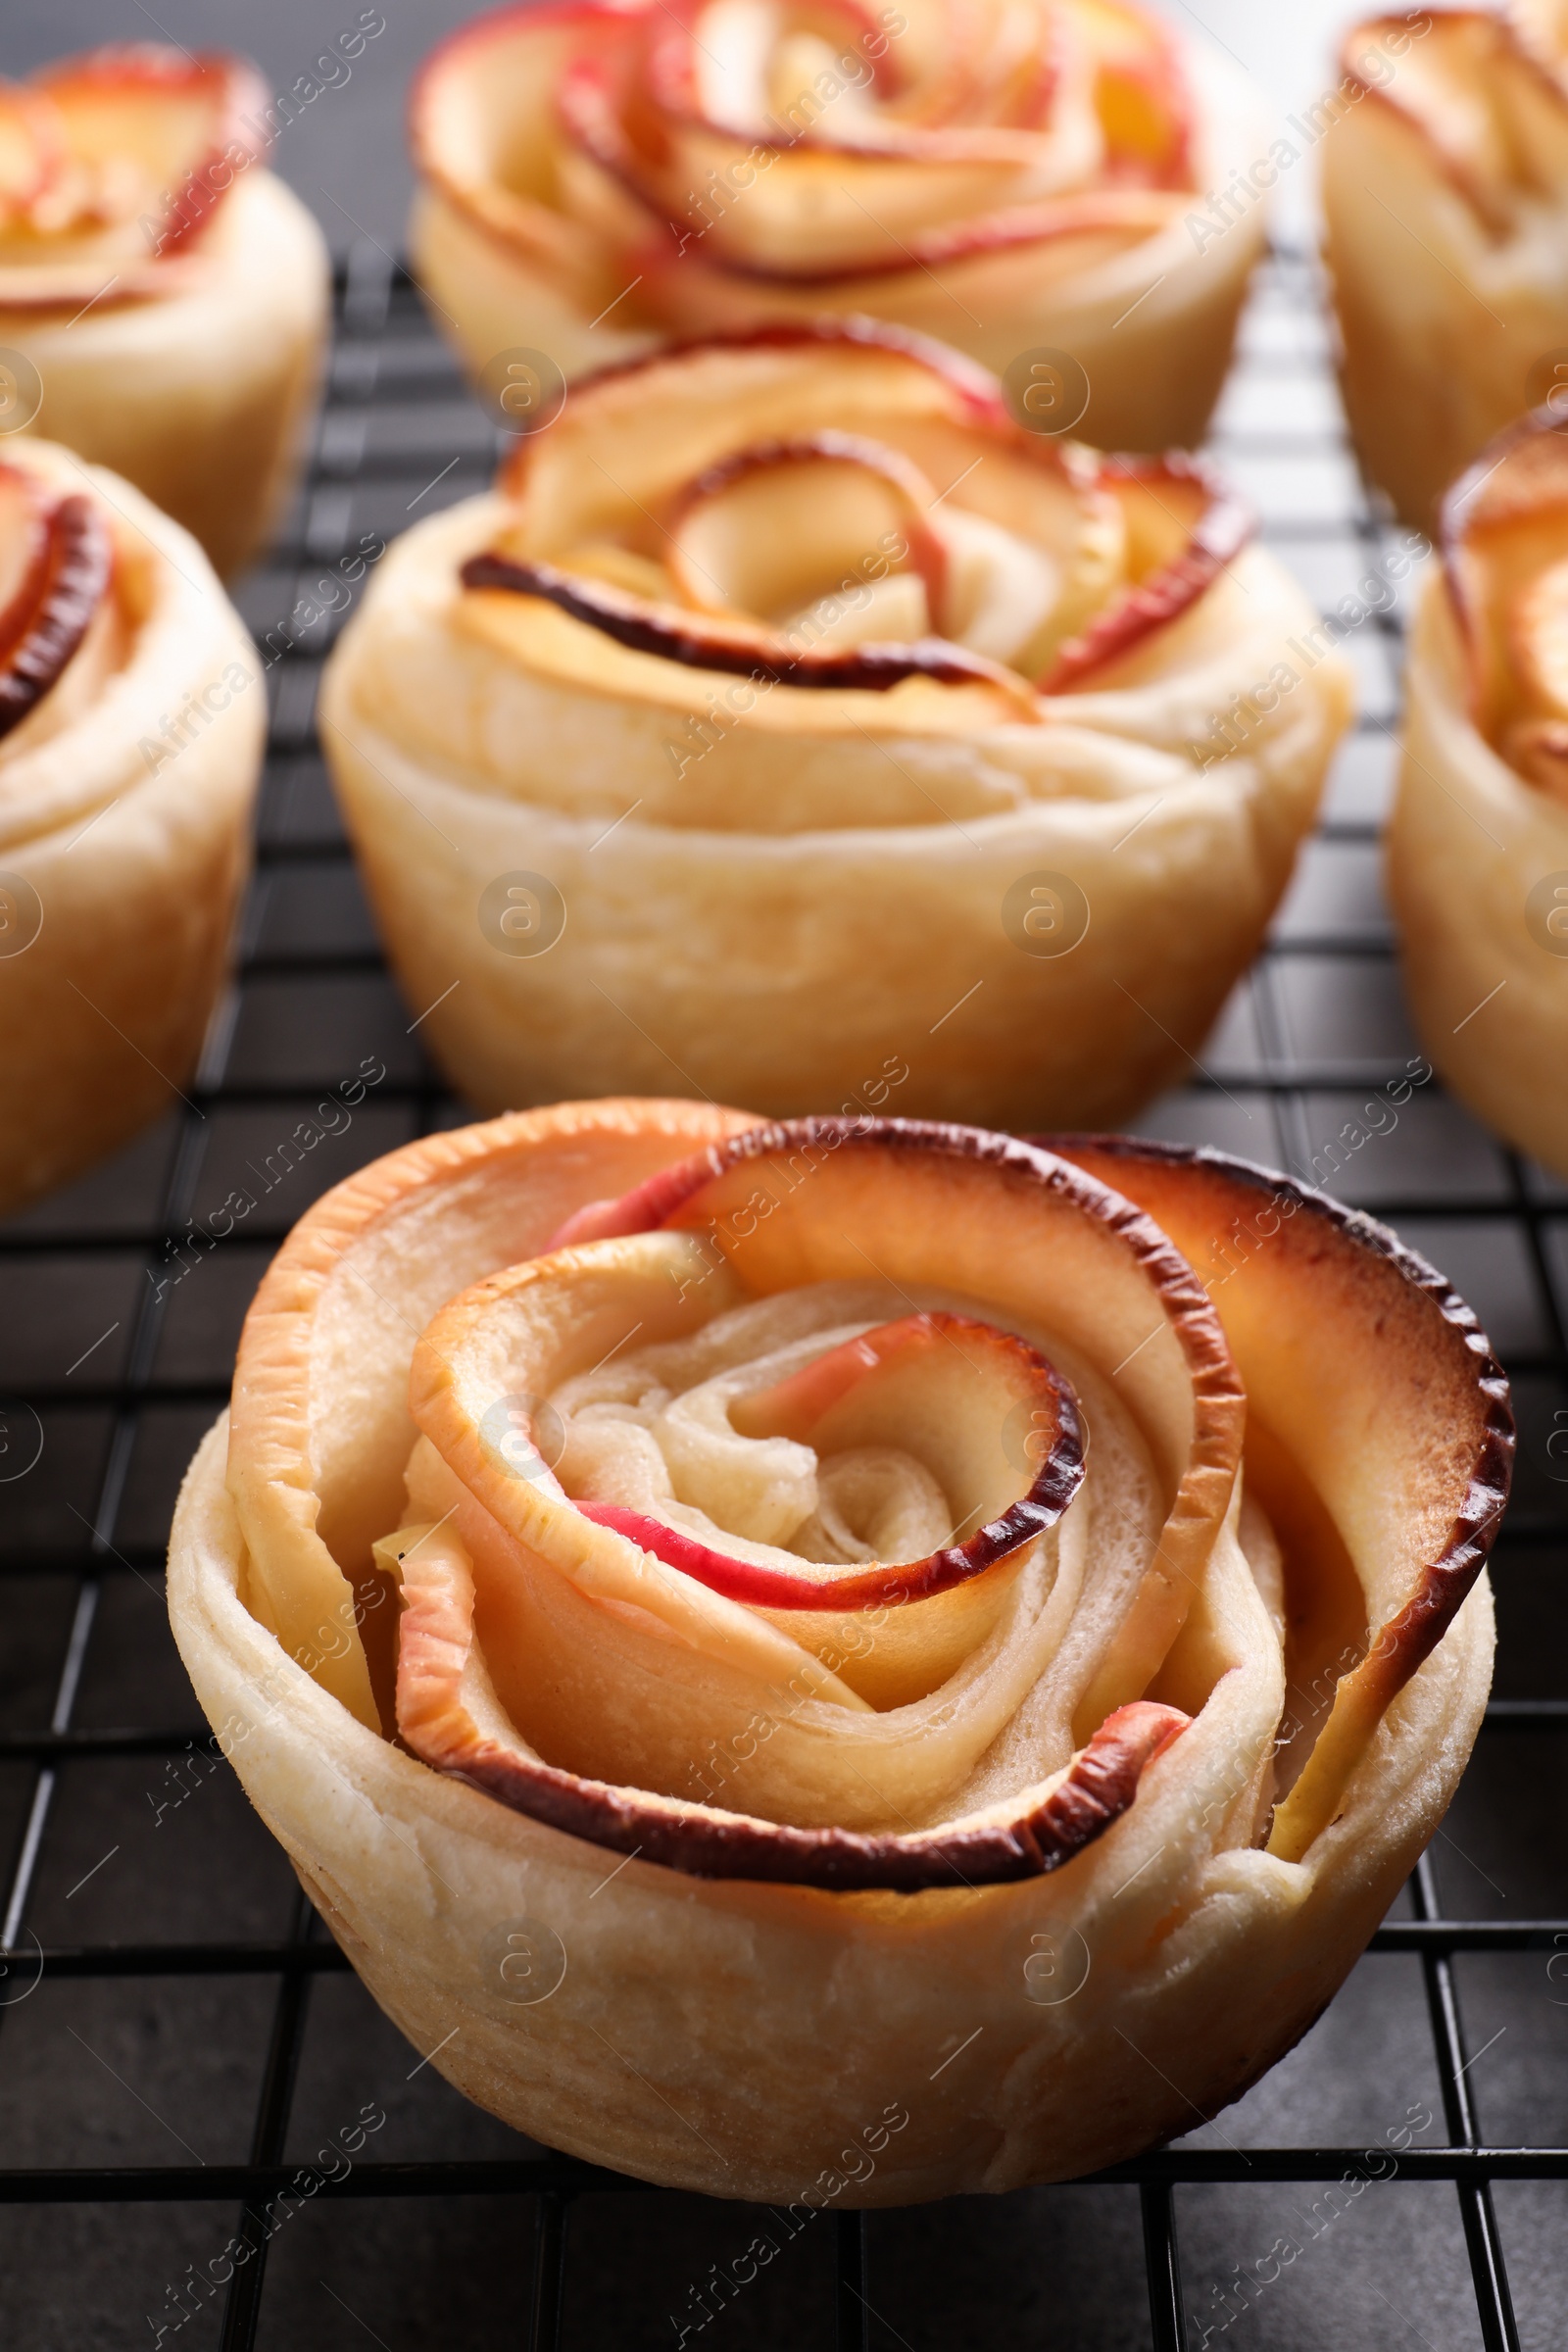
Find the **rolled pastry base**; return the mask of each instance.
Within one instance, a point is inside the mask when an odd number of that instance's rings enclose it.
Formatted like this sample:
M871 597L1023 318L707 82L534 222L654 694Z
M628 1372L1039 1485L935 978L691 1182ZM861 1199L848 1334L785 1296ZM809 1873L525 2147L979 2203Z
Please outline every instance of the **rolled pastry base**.
M0 1083L9 1102L26 1109L0 1122L0 1213L8 1212L81 1172L167 1110L191 1079L226 967L239 894L249 868L248 817L258 761L249 727L236 723L213 734L166 772L167 782L144 783L105 815L74 858L73 833L0 854L35 889L44 908L43 928L27 951L0 963Z
M329 263L321 232L302 203L269 172L254 170L235 183L207 235L211 268L190 289L147 301L98 305L82 318L0 309L0 346L20 351L39 371L42 403L28 429L121 474L195 536L224 579L241 569L270 536L290 487L321 363L330 306Z
M1261 872L1250 833L1236 820L1228 776L1194 777L1116 854L1132 819L1121 803L1064 821L1052 802L963 824L759 836L642 825L634 814L616 827L446 782L372 733L330 680L323 702L333 777L386 948L409 1004L429 1010L425 1039L465 1096L487 1112L585 1094L685 1094L747 1103L769 1117L859 1107L1014 1128L1115 1125L1186 1073L1239 975L1256 953L1284 877ZM1003 927L1003 903L1019 878L1067 868L1090 908L1087 931L1068 954L1027 954ZM567 910L560 937L539 955L506 954L479 923L482 894L505 874L546 876Z
M1353 442L1364 472L1390 497L1401 520L1433 536L1437 529L1439 505L1446 491L1497 433L1540 398L1539 364L1554 343L1568 351L1568 312L1492 327L1457 284L1451 288L1451 308L1414 327L1388 301L1387 288L1360 283L1343 237L1327 255L1335 280L1341 339L1340 384Z
M896 1897L701 1880L608 1852L544 1827L407 1756L359 1724L284 1653L240 1601L244 1551L224 1484L226 1426L220 1422L196 1455L175 1514L169 1567L170 1612L182 1657L223 1750L368 1989L420 2052L473 2101L549 2146L662 2184L800 2209L889 2206L1077 2176L1186 2131L1250 2085L1305 2033L1346 1976L1447 1806L1486 1705L1493 1607L1484 1576L1441 1643L1391 1708L1334 1824L1296 1865L1245 1848L1183 1870L1179 1857L1228 1791L1226 1742L1200 1722L1145 1775L1136 1805L1088 1852L1053 1876L1014 1886Z

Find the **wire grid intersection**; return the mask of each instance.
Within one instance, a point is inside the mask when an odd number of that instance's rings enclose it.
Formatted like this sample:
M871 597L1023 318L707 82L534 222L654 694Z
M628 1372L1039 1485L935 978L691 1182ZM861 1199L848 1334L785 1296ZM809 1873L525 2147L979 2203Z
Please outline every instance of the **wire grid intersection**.
M14 2161L0 2168L0 2207L216 2206L249 2250L219 2296L146 2316L156 2343L190 2319L226 2352L268 2341L269 2204L292 2177L291 2123L316 1988L348 1971L303 1897L210 1904L254 1919L248 1933L123 1935L112 1872L125 1838L60 1898L46 1886L66 1794L83 1776L163 1764L152 1828L225 1769L175 1670L160 1716L115 1720L112 1618L129 1579L156 1591L173 1476L225 1396L237 1320L270 1249L313 1196L383 1149L465 1116L418 1052L417 1023L390 989L324 783L313 723L319 665L353 597L325 599L364 548L487 483L501 438L466 396L406 275L366 245L339 271L336 344L311 468L284 541L240 594L269 664L272 715L257 860L236 971L185 1106L106 1174L0 1228L0 1276L14 1299L3 1380L40 1417L58 1483L11 1488L0 1576L42 1624L32 1677L0 1693L0 1772L11 1859L0 1938L0 2115L9 2050L28 2036L32 1988L117 1984L261 1988L256 2066L228 2104L243 2135L230 2159L89 2164ZM1238 991L1190 1084L1139 1125L1308 1173L1362 1092L1399 1073L1415 1050L1400 1007L1376 876L1376 845L1393 760L1404 597L1368 608L1346 647L1359 673L1363 713L1266 954ZM1520 1389L1523 1478L1498 1555L1499 1580L1532 1592L1553 1565L1565 1519L1549 1434L1568 1424L1568 1191L1484 1137L1434 1085L1424 1087L1398 1143L1374 1141L1342 1187L1436 1257L1480 1308ZM1378 575L1401 536L1368 506L1347 453L1329 374L1312 265L1276 254L1254 301L1213 439L1219 460L1260 507L1266 538L1326 610ZM1499 2352L1521 2345L1494 2188L1568 2180L1568 2148L1484 2140L1472 2072L1486 2052L1462 2025L1460 1972L1469 1963L1544 1953L1541 2028L1553 2028L1552 1956L1568 1951L1568 1917L1450 1913L1430 1855L1371 1947L1420 1971L1446 2142L1402 2153L1398 2175L1428 2197L1451 2190L1475 2301L1460 2339ZM609 2341L573 2324L572 2216L598 2195L660 2194L496 2132L491 2152L362 2157L320 2200L494 2199L507 2242L518 2242L517 2199L533 2206L533 2243L514 2267L504 2342ZM1252 2305L1183 2295L1177 2205L1224 2184L1336 2183L1356 2161L1357 2144L1237 2145L1226 2123L1101 2177L1137 2197L1148 2308L1140 2328L1102 2339L1201 2347ZM358 1156L270 1184L256 1227L183 1288L169 1278L199 1212L234 1164L273 1166L267 1141L365 1054L386 1065L359 1119ZM910 2341L884 2312L893 2281L877 2258L885 2217L836 2216L812 2327L844 2347ZM1532 1640L1521 1679L1491 1703L1480 1755L1533 1753L1568 1729L1568 1695L1534 1690L1547 1643ZM51 1926L94 1883L110 1932L73 1941ZM918 2310L930 2342L963 2340L966 2306ZM180 2135L94 2047L89 2050L168 2134ZM74 1343L110 1304L121 1310L82 1355ZM679 2314L648 2321L648 2342L679 2338ZM29 2308L64 2314L71 2288L61 2280ZM1549 2295L1561 2309L1568 2273L1560 2235ZM1391 2341L1386 2314L1370 2309L1363 2342ZM354 2329L384 2340L323 2278ZM225 1865L232 1875L262 1869L254 1843ZM1376 2286L1399 2327L1433 2342ZM1548 1622L1526 1598L1525 1633Z

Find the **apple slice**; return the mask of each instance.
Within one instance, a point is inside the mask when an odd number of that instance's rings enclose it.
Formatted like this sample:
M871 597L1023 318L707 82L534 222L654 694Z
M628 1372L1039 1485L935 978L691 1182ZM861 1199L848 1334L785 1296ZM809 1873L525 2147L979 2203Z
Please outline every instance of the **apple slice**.
M0 593L6 600L0 608L0 739L21 723L53 688L76 651L108 588L113 558L109 534L92 502L83 495L52 496L21 468L0 466Z
M38 478L22 467L0 465L0 664L23 635L41 593L49 559L48 495Z
M615 1233L658 1230L696 1234L758 1293L875 1272L904 1286L929 1281L978 1298L999 1297L1098 1357L1111 1333L1125 1333L1130 1351L1118 1377L1132 1391L1174 1499L1155 1562L1086 1708L1145 1687L1184 1622L1194 1587L1186 1562L1200 1562L1215 1513L1226 1508L1245 1417L1240 1387L1214 1313L1186 1262L1107 1190L1077 1194L1060 1160L1004 1137L953 1125L867 1118L808 1118L757 1128L661 1173L616 1201L589 1205L571 1224ZM1094 1257L1095 1326L1075 1330L1062 1323L1062 1294L1049 1272L1055 1248Z
M825 1456L862 1446L899 1446L931 1468L962 1527L983 1518L975 1533L917 1561L794 1573L728 1555L648 1515L612 1503L578 1501L578 1509L725 1596L769 1610L841 1612L907 1605L980 1576L1058 1520L1083 1481L1082 1436L1069 1384L1028 1344L975 1319L938 1313L910 1315L831 1349L777 1386L747 1396L730 1408L731 1425L745 1437L787 1436ZM1004 1443L1009 1425L1031 1431L1030 1448L1010 1461ZM1021 1495L1019 1462L1038 1460L1036 1475Z
M1068 0L1068 12L1095 60L1095 104L1106 137L1108 174L1116 180L1163 188L1191 188L1195 108L1173 30L1123 0Z
M189 203L174 205L163 249L178 246L202 227L235 175L233 148L253 162L268 144L262 123L269 101L266 84L250 62L224 52L196 55L149 42L107 46L46 69L34 81L55 110L71 163L85 173L89 208L109 206L115 216L137 213L167 191L191 190ZM118 180L124 190L117 203L113 190Z
M403 1560L396 1700L399 1735L411 1751L438 1771L453 1774L536 1821L608 1849L698 1876L804 1886L838 1891L881 1889L911 1894L928 1888L1015 1883L1059 1869L1105 1832L1136 1801L1143 1774L1189 1726L1191 1719L1176 1707L1139 1700L1110 1713L1064 1771L993 1813L906 1834L868 1834L834 1828L804 1829L613 1784L550 1765L523 1740L501 1705L475 1636L474 1579L463 1546L449 1529L420 1529Z
M1040 651L1054 636L1072 566L1014 532L955 503L944 511L939 529L946 560L942 618L946 633L971 650L1012 666L1025 676L1034 675Z
M1505 733L1501 747L1505 760L1525 781L1547 796L1568 808L1568 723L1560 719L1532 719L1519 722Z
M1371 72L1371 58L1388 67L1378 36L1386 27L1410 30L1416 21L1402 16L1357 24L1342 44L1342 87L1356 104L1392 111L1425 147L1438 171L1472 210L1491 242L1520 234L1524 220L1542 206L1555 207L1568 192L1568 94L1559 64L1549 54L1559 43L1533 40L1513 10L1459 8L1438 12L1394 74Z
M1041 694L1055 695L1101 686L1112 665L1144 649L1152 635L1185 613L1243 550L1257 527L1251 509L1200 461L1173 453L1161 459L1108 458L1101 462L1100 480L1120 499L1128 523L1130 585L1108 602L1080 634L1060 647L1039 686Z
M78 307L89 300L115 305L166 290L172 271L194 267L194 248L234 179L266 147L267 87L248 61L217 52L198 56L154 43L105 47L50 67L35 77L12 119L8 146L24 177L28 170L19 141L30 136L34 149L33 191L13 196L12 216L27 229L0 259L0 308L32 311ZM150 250L145 220L150 216L157 227L156 247Z
M858 434L904 446L900 427L939 422L1015 432L996 380L987 370L925 337L868 320L824 318L713 335L610 368L574 384L567 407L550 432L521 437L502 466L496 486L514 500L533 553L559 561L559 550L601 527L604 514L642 505L658 511L703 471L747 445L803 438L823 431Z
M772 0L711 0L709 6L693 6L688 2L668 12L677 22L656 41L649 62L649 85L660 107L673 119L731 133L749 143L773 139L794 99L846 55L858 53L866 66L866 83L844 88L829 106L865 105L894 97L900 86L896 45L884 39L880 57L871 52L879 28L875 18L856 0L817 0L815 5L780 7Z
M1083 1480L1083 1442L1071 1388L1035 1348L1010 1334L958 1316L917 1314L880 1328L814 1360L789 1381L736 1402L730 1424L742 1438L798 1432L827 1453L897 1444L929 1468L965 1537L921 1559L834 1572L808 1562L772 1565L732 1555L619 1501L578 1500L573 1509L727 1599L769 1610L841 1611L913 1603L977 1578L1060 1519ZM421 1340L411 1381L416 1417L496 1524L516 1542L535 1542L537 1512L564 1492L531 1434L542 1399L635 1330L650 1340L689 1335L747 1295L713 1245L683 1235L643 1234L565 1248L492 1277L447 1304Z
M936 489L903 453L860 435L826 431L799 439L771 441L746 447L700 473L677 499L668 517L671 572L688 603L702 611L750 614L776 622L822 600L844 595L907 564L925 584L928 612L935 618L944 609L945 550L926 518Z
M1086 1724L1148 1685L1183 1625L1217 1523L1229 1506L1246 1412L1240 1386L1213 1308L1187 1262L1123 1200L1100 1183L1086 1184L1062 1159L1011 1139L953 1125L866 1118L810 1118L759 1127L663 1171L615 1200L588 1204L552 1238L553 1250L596 1237L687 1237L753 1297L873 1274L907 1292L924 1283L978 1299L1006 1298L1009 1318L1054 1330L1095 1362L1111 1350L1119 1382L1151 1444L1169 1505L1163 1534L1133 1606L1079 1714ZM467 1459L439 1320L416 1354L410 1403L416 1419L466 1480ZM566 1535L534 1515L546 1506L531 1493L513 1532L554 1558ZM1054 1277L1058 1250L1094 1302L1093 1319L1073 1321L1071 1287ZM951 1593L920 1605L946 1608Z
M1100 459L1072 443L1039 442L1008 416L994 379L895 330L854 320L756 330L667 350L587 380L553 432L524 444L505 464L497 486L514 500L516 521L462 573L466 586L543 597L632 649L712 671L744 670L760 681L878 689L916 677L956 687L983 678L994 692L995 723L1040 717L1035 697L1094 684L1193 606L1252 533L1250 510L1196 459ZM838 612L867 573L921 581L930 640L917 631L907 591L873 615ZM656 561L690 609L613 590ZM619 537L627 561L574 580L566 553Z
M1521 687L1538 710L1558 718L1568 718L1568 559L1562 559L1541 570L1513 601L1505 621Z
M758 684L886 693L907 681L985 689L992 722L1037 720L1033 697L1024 680L1002 666L934 636L912 644L825 645L798 651L788 634L711 613L694 613L682 607L654 604L604 581L569 574L547 563L520 563L493 552L470 558L460 567L463 587L489 597L495 590L523 601L514 614L494 609L467 616L490 640L551 667L549 638L527 626L526 603L538 599L628 650L696 670L748 677Z
M1568 433L1560 416L1544 407L1500 433L1444 499L1439 530L1446 583L1466 652L1472 718L1491 742L1499 743L1521 717L1568 715L1561 699L1565 678L1558 642L1564 617L1565 583L1561 555L1568 528Z
M0 83L0 220L22 221L61 168L65 153L64 137L56 111L37 90L24 84Z

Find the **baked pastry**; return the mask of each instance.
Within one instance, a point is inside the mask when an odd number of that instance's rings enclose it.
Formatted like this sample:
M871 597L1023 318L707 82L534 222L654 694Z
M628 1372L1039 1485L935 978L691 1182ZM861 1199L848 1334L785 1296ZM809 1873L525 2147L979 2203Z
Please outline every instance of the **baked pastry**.
M256 652L196 543L129 485L48 443L21 435L4 444L0 471L0 1091L11 1109L0 1123L0 1212L70 1177L160 1113L189 1080L221 980L239 890L249 863L249 815L266 741L266 698Z
M1238 1161L1118 1139L1042 1147L973 1130L856 1117L764 1128L706 1104L602 1101L526 1113L407 1146L312 1208L273 1262L244 1327L230 1422L212 1431L190 1471L173 1525L168 1592L179 1649L224 1750L373 1996L454 2083L548 2144L663 2182L795 2207L892 2204L1075 2175L1132 2154L1239 2093L1299 2036L1334 1992L1443 1813L1481 1720L1494 1640L1483 1559L1504 1500L1513 1440L1505 1385L1469 1309L1384 1229Z
M486 1110L579 1092L686 1091L780 1113L886 1103L889 1074L904 1086L894 1109L1007 1125L1116 1122L1187 1067L1276 906L1350 707L1348 673L1237 501L1195 462L1109 459L1018 429L990 378L955 354L873 327L826 324L662 354L580 386L554 426L522 441L495 491L417 526L393 547L329 663L320 701L323 743L386 945L425 1037L469 1099Z
M1407 521L1431 532L1444 491L1502 426L1545 398L1568 399L1568 291L1558 260L1568 222L1568 26L1556 0L1514 0L1512 7L1412 13L1364 21L1344 41L1341 86L1308 115L1322 147L1328 262L1340 330L1342 391L1361 465Z
M910 0L907 6L773 7L770 0L715 0L674 11L653 0L575 0L546 9L508 7L470 23L437 47L414 85L410 125L419 187L410 230L415 270L470 371L506 406L541 397L529 357L568 378L675 340L855 314L938 336L1004 373L1037 430L1082 429L1102 446L1150 451L1198 445L1227 369L1239 307L1265 237L1265 194L1281 171L1247 81L1226 59L1125 0Z
M235 573L267 538L286 495L320 365L331 301L328 259L321 233L303 204L261 164L285 100L272 101L253 67L233 57L136 43L67 59L0 94L0 430L31 428L121 473L198 538L221 575Z
M1387 841L1387 883L1398 932L1406 991L1422 1041L1445 1080L1507 1140L1568 1176L1568 1102L1558 1078L1568 1057L1568 440L1562 420L1544 408L1500 436L1453 489L1443 512L1443 563L1426 584L1417 613L1408 664L1404 759Z

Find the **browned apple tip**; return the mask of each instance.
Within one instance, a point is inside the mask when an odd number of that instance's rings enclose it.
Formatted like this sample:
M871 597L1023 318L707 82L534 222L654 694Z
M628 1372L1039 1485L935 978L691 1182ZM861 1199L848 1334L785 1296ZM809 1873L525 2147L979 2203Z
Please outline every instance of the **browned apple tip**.
M651 654L695 668L749 677L757 682L814 689L887 691L908 678L923 677L941 683L988 685L999 690L1031 721L1035 716L1033 694L1014 672L941 639L793 652L783 634L674 607L657 607L607 584L571 574L544 562L525 562L484 552L461 565L461 583L469 590L498 590L542 598L632 651Z
M1106 607L1080 635L1063 645L1038 690L1044 695L1061 694L1082 686L1189 610L1251 540L1257 520L1250 507L1202 462L1177 452L1158 458L1110 457L1102 461L1101 478L1109 485L1146 489L1159 502L1162 493L1200 497L1201 505L1181 550Z
M0 616L0 738L20 724L52 688L75 653L109 585L112 554L108 531L89 498L78 493L53 498L19 468L0 466L0 515L22 539L20 577Z
M400 1736L413 1754L536 1820L593 1844L698 1877L739 1879L845 1891L919 1892L936 1887L1007 1884L1052 1873L1102 1835L1135 1801L1144 1770L1188 1728L1189 1716L1163 1703L1136 1700L1111 1713L1046 1793L1030 1792L1008 1818L909 1833L859 1833L836 1828L804 1829L588 1778L554 1766L481 1722L473 1707L491 1713L475 1687L474 1594L470 1573L436 1543L411 1549L404 1563L396 1708Z

